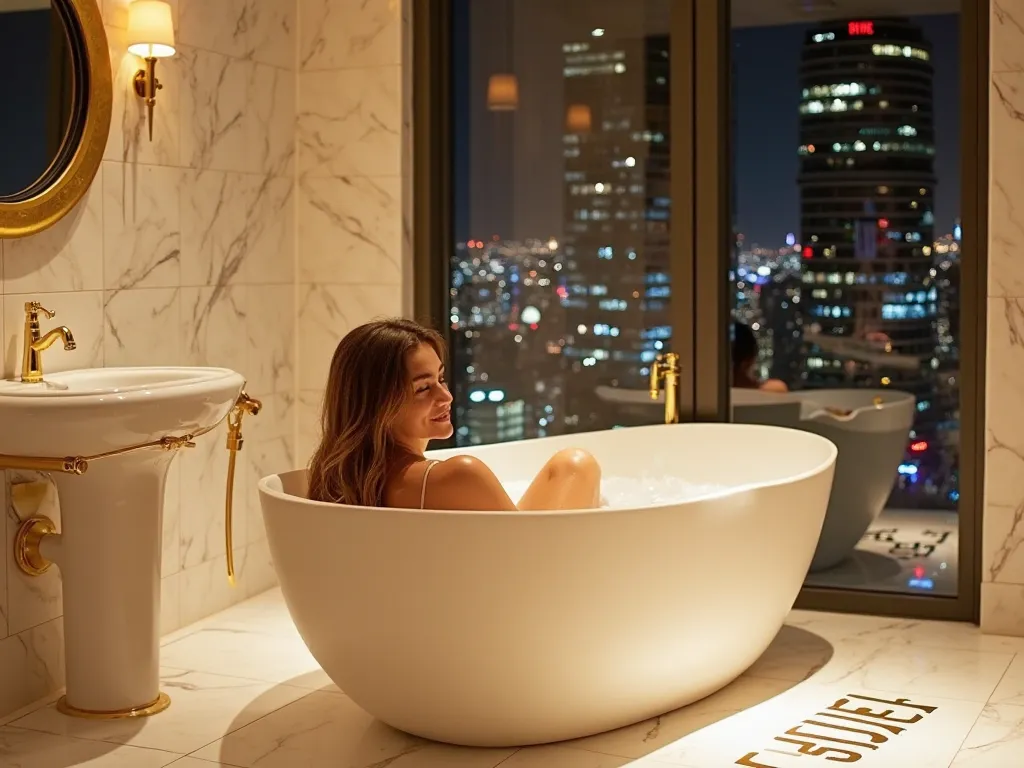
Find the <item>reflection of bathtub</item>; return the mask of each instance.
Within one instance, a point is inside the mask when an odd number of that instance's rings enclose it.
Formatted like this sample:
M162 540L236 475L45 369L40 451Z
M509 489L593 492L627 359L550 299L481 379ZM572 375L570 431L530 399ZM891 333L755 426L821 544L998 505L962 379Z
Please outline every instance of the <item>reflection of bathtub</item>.
M730 486L696 499L657 506L550 513L445 512L352 507L306 501L304 470L264 478L259 485L271 551L288 609L311 653L340 688L364 709L394 727L426 738L473 746L517 746L579 737L630 724L683 706L728 685L765 651L795 600L817 542L831 486L836 449L828 440L800 431L746 425L692 424L630 428L462 449L485 460L505 483L529 479L557 449L573 445L592 450L608 476L676 476L695 483ZM431 453L441 459L456 451Z
M896 480L899 466L903 458L915 411L915 400L912 394L890 390L842 389L807 390L785 394L733 389L733 421L739 423L773 424L813 432L831 440L839 450L832 493L820 540L811 565L812 572L832 567L847 557L884 507ZM826 407L852 412L846 417L825 411Z

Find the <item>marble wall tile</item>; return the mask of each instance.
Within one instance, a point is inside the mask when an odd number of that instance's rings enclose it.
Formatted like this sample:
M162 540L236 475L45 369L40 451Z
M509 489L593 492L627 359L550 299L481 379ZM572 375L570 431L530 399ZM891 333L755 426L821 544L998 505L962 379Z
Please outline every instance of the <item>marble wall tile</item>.
M228 583L226 572L226 557L223 553L196 566L184 570L176 576L180 579L180 626L186 626L245 599L246 594L240 582L233 586ZM246 566L246 548L240 548L235 551L236 577L240 577Z
M241 575L241 585L247 598L256 596L277 585L278 581L267 539L263 538L256 542L252 542L246 549L244 569Z
M296 468L295 459L295 400L291 392L281 392L262 397L263 409L256 417L247 417L243 423L243 433L245 440L240 458L245 460L248 467L249 481L245 489L248 496L247 544L253 544L267 537L261 509L257 483L264 477Z
M990 150L993 166L990 195L989 273L989 296L1024 297L1024 265L1019 257L1020 244L1024 241L1024 155L1019 151L1024 141L1024 72L995 73L992 79L990 141ZM1024 18L1024 4L1019 14Z
M296 245L295 186L294 178L260 175L247 177L248 187L245 193L247 216L247 243L249 251L243 267L246 282L250 284L294 284L295 278Z
M224 286L242 281L243 270L249 247L247 192L251 184L250 177L243 174L212 170L194 170L185 172L185 180L181 187L182 252L181 271L181 284L185 286Z
M296 468L308 466L309 460L321 441L322 431L320 427L322 403L324 394L323 389L314 390L300 389L297 404L297 457Z
M298 0L300 25L299 64L302 71L328 70L396 65L401 64L399 39L401 33L399 0Z
M104 293L104 306L103 354L105 364L111 367L145 365L180 365L183 358L183 337L176 329L181 329L181 296L178 287L111 291Z
M180 190L183 173L177 168L106 162L103 169L104 286L109 289L126 290L130 289L177 286L180 282L181 244Z
M163 636L175 631L183 626L181 618L181 596L182 574L178 572L161 578L161 595L160 634Z
M103 217L102 168L89 191L72 212L52 227L32 237L6 241L3 247L2 294L50 293L54 292L100 290L103 286Z
M0 670L3 674L3 683L0 687L0 713L8 713L47 695L64 684L63 627L62 618L57 618L0 641Z
M66 351L59 342L44 353L44 370L52 372L103 366L103 324L102 291L80 291L44 294L10 294L3 296L4 336L2 341L3 377L20 376L23 350L23 336L26 316L24 307L27 301L38 300L56 315L50 320L40 317L41 329L44 334L56 326L65 325L73 332L77 349Z
M182 44L242 59L248 59L294 71L296 58L295 39L297 10L295 0L219 0L215 3L208 0L179 0L179 39Z
M399 98L401 83L400 66L350 70L306 72L301 75L297 132L300 155L298 167L300 176L383 176L398 177L401 173L401 108Z
M991 66L993 72L1020 71L1024 70L1024 6L1017 0L992 0L991 9Z
M299 281L311 283L380 284L400 285L402 280L402 238L401 181L399 177L368 178L360 177L320 178L308 177L301 180L299 194L299 215L302 226L299 231Z
M63 611L60 569L54 566L39 576L28 576L18 568L12 556L7 559L7 614L8 634L15 635L60 617ZM53 521L60 531L61 520L57 489L44 473L8 471L8 503L5 516L6 522L5 549L12 551L16 534L23 520L41 514Z
M988 634L1024 637L1024 585L986 582L981 583L981 629Z
M302 330L298 342L298 353L303 376L302 386L311 390L322 389L326 384L331 359L339 341L352 328L376 318L398 315L401 310L401 295L394 285L366 285L354 286L315 284L304 284L299 287L299 326Z
M297 57L297 43L298 9L296 0L249 0L251 21L247 38L247 55L251 56L255 61L294 71L296 67Z
M181 115L181 162L187 167L286 176L292 173L294 155L295 97L295 75L288 70L197 49L183 49L182 56L187 73L182 94Z
M247 111L245 125L245 136L247 159L246 171L273 176L291 176L294 171L295 145L295 134L297 119L297 86L294 72L263 64L255 64L252 69L247 91Z
M208 0L179 0L178 31L180 43L196 48L214 52L237 58L245 58L248 47L248 32L252 22L250 16L252 3L248 0L219 0L215 3Z
M143 100L135 94L133 82L136 73L145 66L144 60L128 52L126 30L108 25L106 29L113 77L113 98L111 123L104 158L111 161L169 166L177 166L179 162L181 124L180 119L183 60L178 56L159 59L156 68L156 75L163 88L159 91L153 117L153 137L150 141L148 110Z
M249 356L244 372L247 379L247 386L252 392L264 396L274 393L285 393L292 395L295 384L295 343L296 319L295 286L287 285L252 285L247 288L250 310L246 318L245 338L248 342Z
M243 172L249 169L246 142L246 125L250 121L248 109L249 83L256 64L216 53L192 48L183 48L180 52L185 73L181 102L181 163L185 167Z
M214 365L226 367L244 374L248 371L249 346L246 329L248 308L248 288L244 286L218 286L180 288L182 329L182 357L184 364L204 366Z

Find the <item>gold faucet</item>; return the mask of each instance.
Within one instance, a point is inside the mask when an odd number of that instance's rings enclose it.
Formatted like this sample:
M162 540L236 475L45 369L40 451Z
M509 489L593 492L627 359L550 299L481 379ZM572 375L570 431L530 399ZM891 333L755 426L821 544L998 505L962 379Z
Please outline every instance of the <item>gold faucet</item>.
M650 393L651 399L656 401L659 396L661 381L664 380L665 398L665 424L671 424L678 423L677 392L680 374L679 355L675 353L667 353L663 355L659 354L651 366L650 381Z
M48 319L52 319L56 313L43 307L38 301L25 302L24 348L21 380L26 383L38 383L43 381L42 352L47 349L58 339L62 339L65 350L74 350L76 345L72 332L65 326L60 326L41 336L39 322L39 312L46 314Z

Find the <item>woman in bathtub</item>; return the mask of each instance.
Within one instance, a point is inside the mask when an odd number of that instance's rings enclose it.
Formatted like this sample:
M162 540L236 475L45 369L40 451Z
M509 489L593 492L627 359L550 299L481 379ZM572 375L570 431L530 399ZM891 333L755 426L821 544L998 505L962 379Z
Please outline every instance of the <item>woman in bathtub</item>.
M350 331L340 342L332 358L322 416L322 441L311 461L309 476L309 499L362 506L478 511L559 510L599 507L601 471L595 459L587 452L571 448L557 453L543 467L518 503L514 504L493 472L480 460L463 454L440 462L424 458L429 441L449 438L453 433L450 412L452 399L445 378L443 341L438 333L406 319L389 319L365 324Z

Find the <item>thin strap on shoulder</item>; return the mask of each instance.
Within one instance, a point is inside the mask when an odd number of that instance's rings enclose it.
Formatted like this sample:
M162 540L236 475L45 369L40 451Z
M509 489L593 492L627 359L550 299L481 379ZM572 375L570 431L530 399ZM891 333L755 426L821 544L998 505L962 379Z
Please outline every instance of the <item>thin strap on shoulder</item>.
M428 460L427 465L423 473L421 490L420 509L424 509L426 488L428 476L431 469L440 461L434 460Z

